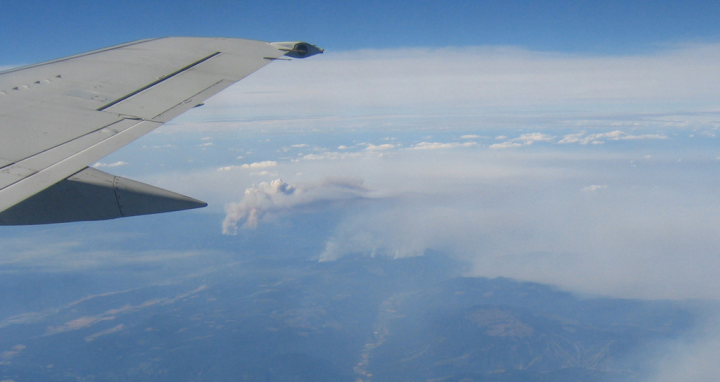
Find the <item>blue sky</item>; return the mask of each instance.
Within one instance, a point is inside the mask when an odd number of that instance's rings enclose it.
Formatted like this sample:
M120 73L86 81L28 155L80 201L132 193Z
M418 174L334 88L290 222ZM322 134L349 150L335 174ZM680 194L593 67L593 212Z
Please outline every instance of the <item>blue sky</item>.
M720 16L720 3L709 1L522 1L358 1L336 2L314 1L264 1L244 2L217 0L191 1L69 1L60 3L32 0L23 2L5 1L0 4L0 49L5 64L35 62L138 39L171 35L236 37L276 41L301 39L314 42L334 51L373 48L467 46L482 45L512 45L526 47L533 50L596 53L635 53L654 49L659 44L693 41L706 42L717 41L720 36L715 23Z
M239 37L272 41L303 39L327 49L326 55L272 64L197 108L97 163L96 167L203 199L211 204L206 210L106 222L3 229L0 244L10 249L0 257L0 266L92 274L96 269L114 270L127 284L137 279L122 268L124 262L162 264L158 269L178 267L188 247L205 262L233 257L233 250L276 250L296 244L272 241L308 213L328 217L309 235L302 234L304 256L316 261L331 261L351 253L406 257L436 249L470 264L467 276L502 276L553 284L575 292L637 298L689 298L720 299L719 219L720 121L720 3L707 1L489 1L239 2L218 0L185 2L32 1L0 3L0 67L32 63L143 38L178 35ZM720 342L712 339L696 349L716 348Z

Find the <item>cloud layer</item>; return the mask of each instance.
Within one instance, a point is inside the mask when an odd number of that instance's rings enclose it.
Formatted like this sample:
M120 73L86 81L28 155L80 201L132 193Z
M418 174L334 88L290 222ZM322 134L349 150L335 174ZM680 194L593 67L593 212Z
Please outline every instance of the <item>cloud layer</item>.
M720 44L687 44L666 47L652 54L629 56L591 56L537 52L515 47L452 47L437 49L368 50L326 54L309 60L274 63L209 101L205 107L183 118L183 128L210 130L259 128L277 130L299 130L350 128L489 128L527 126L582 128L587 129L611 125L634 127L698 127L717 126L720 80Z

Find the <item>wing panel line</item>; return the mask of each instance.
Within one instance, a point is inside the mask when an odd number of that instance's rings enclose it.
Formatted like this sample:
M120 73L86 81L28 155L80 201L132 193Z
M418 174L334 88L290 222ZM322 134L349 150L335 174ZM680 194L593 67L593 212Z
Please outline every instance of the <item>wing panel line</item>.
M68 158L74 154L94 145L134 126L140 121L132 120L122 120L58 146L27 158L17 162L0 170L0 190L37 173L59 161Z
M180 69L153 82L137 90L114 101L97 109L98 111L102 111L130 98L133 96L161 83L194 67L221 54L221 52L216 52Z
M104 157L121 147L148 133L163 124L152 121L142 121L124 130L54 164L1 190L0 191L0 212L5 210L50 186L76 173L87 165Z
M4 160L9 163L0 166L0 171L4 170L17 164L54 150L58 148L73 142L81 139L87 136L92 135L102 130L127 120L141 121L142 119L131 116L120 116L117 120L111 123L102 126L96 129L74 138L51 147L47 148L32 155L12 162ZM0 191L2 188L0 185Z

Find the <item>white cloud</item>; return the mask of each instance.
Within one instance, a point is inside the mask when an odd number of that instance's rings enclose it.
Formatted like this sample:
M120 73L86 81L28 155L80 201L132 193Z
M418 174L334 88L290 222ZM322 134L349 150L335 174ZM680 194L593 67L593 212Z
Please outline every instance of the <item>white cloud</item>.
M492 149L500 149L507 148L524 146L533 144L535 142L548 142L553 141L555 137L542 133L526 133L517 138L498 144L494 144L489 147ZM497 137L497 139L506 139L506 137Z
M461 138L464 139L477 139L482 138L478 135L471 134L469 135L462 135Z
M662 134L653 134L633 135L617 130L611 132L591 134L588 135L584 132L565 135L557 144L565 144L578 143L582 145L591 144L601 144L608 140L616 141L623 140L647 140L668 139L668 137Z
M274 167L278 166L278 165L277 161L264 161L260 162L256 162L248 164L244 164L239 167L246 169L249 168L254 168L252 169L259 168L265 168Z
M98 168L105 167L111 168L112 167L117 167L124 166L129 164L128 162L120 161L116 161L118 162L109 163L105 163L99 162L95 163L92 167Z
M368 144L365 150L372 151L381 151L388 150L392 149L396 147L396 145L390 144L384 144L378 145Z
M384 150L373 149L369 150L364 150L361 152L327 152L319 154L310 154L302 156L299 158L292 161L296 162L303 160L312 161L329 161L342 160L364 158L381 158L385 155Z
M454 142L450 143L428 142L421 142L411 147L411 149L418 150L428 150L449 149L463 147L472 147L477 146L477 142L466 142L462 143Z
M584 187L583 186L582 191L589 192L598 191L596 190L602 189L606 189L607 187L607 185L589 185L591 186Z
M307 160L334 160L343 159L351 157L356 157L361 154L355 153L346 153L330 152L320 154L309 154L302 157L302 159Z
M493 144L489 146L492 149L502 149L506 148L519 147L523 146L523 144L509 141L508 141L501 143Z
M544 142L553 141L554 137L546 134L540 133L531 133L527 134L523 134L519 137L513 140L518 141L525 142L525 144L530 144L533 142Z
M238 165L226 166L218 168L217 171L231 171L237 169L259 169L264 168L277 167L278 165L277 161L265 161L261 162L256 162L248 164Z
M560 144L577 143L581 143L582 141L582 137L586 134L584 133L572 133L574 134L569 134L564 136L558 143ZM590 139L585 142L585 144L589 143L593 139Z

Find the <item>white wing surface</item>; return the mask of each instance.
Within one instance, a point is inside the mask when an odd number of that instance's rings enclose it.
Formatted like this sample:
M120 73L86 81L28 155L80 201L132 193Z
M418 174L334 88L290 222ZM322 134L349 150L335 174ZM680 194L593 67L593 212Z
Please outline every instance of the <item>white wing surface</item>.
M108 174L87 166L190 109L274 60L285 56L302 58L323 52L318 47L302 42L269 43L258 41L227 38L161 38L130 43L35 65L0 72L0 224L38 224L85 220L97 220L202 207L205 203L168 191Z

